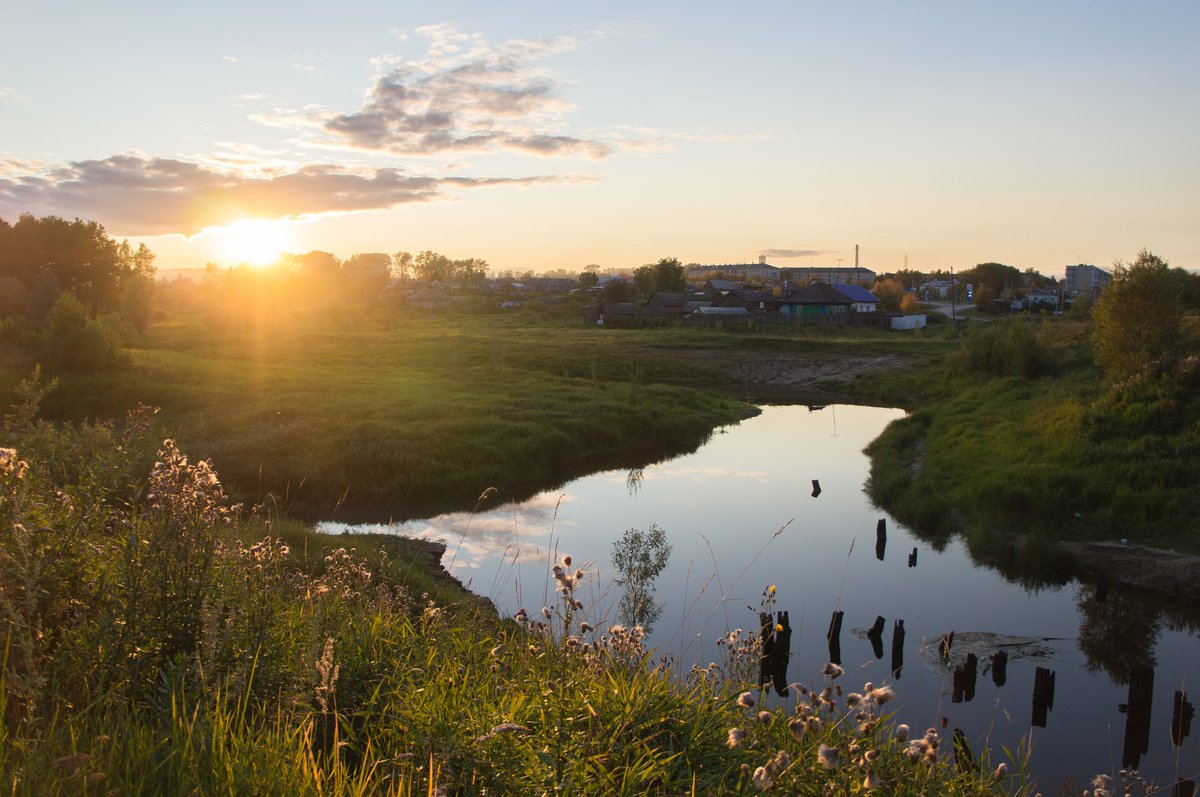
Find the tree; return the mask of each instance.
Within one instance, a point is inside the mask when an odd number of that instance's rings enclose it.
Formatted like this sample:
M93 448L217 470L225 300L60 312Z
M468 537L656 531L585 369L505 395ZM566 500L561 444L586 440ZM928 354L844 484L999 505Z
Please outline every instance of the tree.
M127 241L123 241L119 248L121 262L125 271L120 287L121 315L132 324L139 334L144 334L153 315L156 293L154 255L144 244L139 244L137 250L131 250Z
M894 312L898 312L905 293L904 285L893 279L885 279L876 281L871 291L880 301L880 309Z
M411 278L413 271L413 258L412 254L406 251L399 251L392 256L393 272L398 279L407 280Z
M1119 383L1134 377L1154 378L1170 374L1178 362L1183 346L1183 309L1179 291L1180 282L1166 262L1146 250L1142 250L1132 265L1117 264L1111 283L1104 291L1092 312L1095 320L1094 337L1099 362L1111 384Z
M990 284L985 283L979 286L974 293L974 306L977 311L983 313L991 313L995 311L995 291Z
M634 287L632 283L620 278L614 278L605 282L601 290L601 298L604 302L617 303L630 301L633 297L634 293Z
M599 274L594 270L584 270L579 276L579 283L581 288L585 291L597 285L599 280Z
M417 279L425 282L442 281L447 281L451 278L452 264L450 260L444 256L430 250L424 250L417 254L413 262L413 270Z
M974 284L977 289L985 285L990 286L993 292L993 298L1000 295L1005 289L1024 284L1022 274L1017 268L999 263L989 262L976 265L973 269L963 273L957 278L964 282Z
M644 265L635 269L633 277L633 285L639 295L644 296L649 296L655 291L654 272L654 267L651 265Z
M911 314L918 313L921 308L921 302L914 293L906 293L903 298L900 304L900 311L906 314Z
M480 287L486 279L489 266L485 260L477 258L468 258L468 259L453 261L451 265L451 273L454 278L461 282L464 287Z
M686 290L686 280L684 267L677 258L662 258L653 267L653 290L658 291L680 292Z
M342 264L342 279L349 294L362 301L368 301L379 296L387 284L391 276L392 257L384 253L360 253L352 256Z

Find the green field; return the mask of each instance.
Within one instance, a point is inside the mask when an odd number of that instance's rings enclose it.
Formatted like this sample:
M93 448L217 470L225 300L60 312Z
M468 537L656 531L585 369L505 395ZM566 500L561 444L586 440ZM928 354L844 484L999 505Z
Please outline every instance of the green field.
M730 333L690 329L608 330L582 327L577 321L525 316L414 318L374 312L330 321L273 321L254 328L211 332L199 315L182 313L152 327L132 350L132 364L120 370L88 375L62 374L60 387L46 398L43 409L52 418L118 417L139 402L160 407L159 425L193 456L211 458L231 491L252 502L272 498L293 517L398 520L453 508L471 508L484 489L497 488L493 501L525 496L599 467L633 467L697 447L713 429L751 415L756 383L747 381L744 363L754 356L798 356L820 361L856 354L886 353L919 360L948 347L938 336L836 335L809 329L798 335ZM846 388L874 404L898 401L879 382Z
M1195 517L1200 516L1200 494L1194 479L1200 459L1200 403L1190 388L1153 385L1118 394L1104 386L1091 349L1091 322L1057 322L980 325L965 333L961 350L927 375L919 410L895 423L868 449L873 461L869 494L911 526L934 538L965 531L975 554L1011 556L1010 541L1021 537L1034 551L1060 540L1118 539L1200 553Z

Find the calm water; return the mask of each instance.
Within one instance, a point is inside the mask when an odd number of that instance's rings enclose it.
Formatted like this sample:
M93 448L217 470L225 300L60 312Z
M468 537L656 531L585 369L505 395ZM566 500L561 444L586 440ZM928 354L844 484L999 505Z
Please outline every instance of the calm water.
M618 590L612 586L612 544L628 528L662 527L674 548L656 585L663 612L653 627L652 644L687 665L721 659L714 641L731 628L755 629L761 593L769 585L777 585L777 609L789 611L793 632L788 680L809 682L830 656L826 635L832 612L844 611L841 650L845 686L856 688L866 681L893 683L899 695L898 718L918 729L947 722L964 730L974 746L1015 747L1032 738L1032 769L1046 789L1070 774L1087 776L1135 765L1162 785L1181 777L1200 778L1200 729L1175 743L1171 731L1176 690L1187 692L1192 703L1200 703L1200 645L1194 630L1118 593L1105 595L1077 583L1030 592L973 561L958 541L938 552L870 504L863 491L869 465L862 450L900 410L838 405L816 410L800 407L765 407L761 415L718 433L698 452L638 471L609 471L585 477L523 503L476 514L453 514L389 527L402 534L443 539L449 546L443 563L476 592L489 597L507 614L524 605L532 614L553 599L547 563L567 552L588 572L581 591L591 621L616 621ZM1053 704L1036 711L1034 696L1037 668L1053 674ZM978 661L973 691L962 674L956 696L953 671L974 650ZM879 616L885 618L881 659L863 632ZM956 631L949 663L936 653L938 637ZM1002 649L1009 654L1004 678L994 677L991 654ZM893 654L895 620L904 620L904 646ZM886 550L876 550L876 524L887 520ZM821 484L820 496L812 497L814 478Z

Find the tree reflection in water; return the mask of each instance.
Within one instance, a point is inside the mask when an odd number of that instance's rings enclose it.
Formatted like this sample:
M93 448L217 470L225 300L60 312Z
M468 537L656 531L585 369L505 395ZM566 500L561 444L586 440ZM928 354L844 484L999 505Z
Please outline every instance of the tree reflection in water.
M652 523L648 530L628 529L619 540L613 542L612 563L619 575L616 580L621 589L618 612L621 622L630 626L641 625L648 634L663 610L655 595L654 582L668 562L672 549L665 532Z
M1120 591L1111 591L1102 586L1082 585L1076 589L1076 599L1080 614L1079 647L1087 658L1089 670L1093 672L1103 670L1118 684L1127 684L1135 671L1154 668L1156 664L1155 649L1162 623L1161 613L1152 606Z

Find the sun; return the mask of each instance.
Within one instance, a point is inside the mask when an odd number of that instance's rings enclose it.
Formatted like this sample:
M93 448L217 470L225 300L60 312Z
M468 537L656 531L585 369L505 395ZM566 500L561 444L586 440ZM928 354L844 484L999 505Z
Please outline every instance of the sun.
M276 262L289 246L290 238L286 224L282 222L260 219L243 219L212 231L215 241L225 260L238 264L248 264L259 268Z

